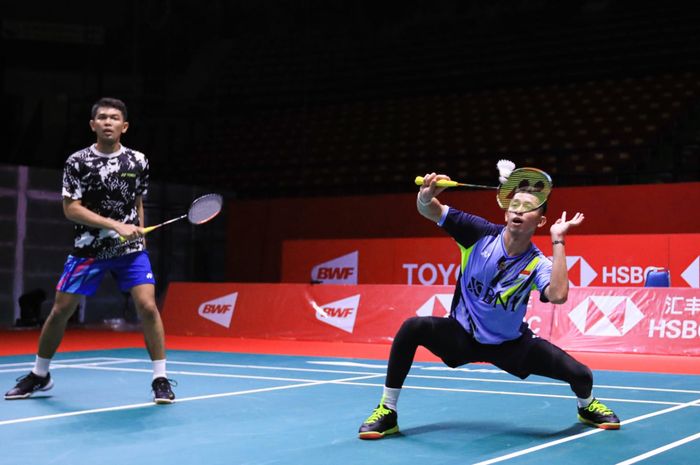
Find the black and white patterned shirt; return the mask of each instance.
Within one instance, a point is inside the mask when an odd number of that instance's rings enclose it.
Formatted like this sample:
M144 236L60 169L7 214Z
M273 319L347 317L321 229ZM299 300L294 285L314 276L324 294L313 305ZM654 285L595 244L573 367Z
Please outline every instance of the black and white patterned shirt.
M127 224L140 225L136 205L136 198L147 194L149 179L149 172L148 162L144 154L122 146L120 150L111 154L101 154L94 145L70 155L64 164L62 197L81 201L82 205L101 216ZM79 257L90 257L101 259L117 257L145 249L143 239L122 242L115 230L95 228L76 223L74 228L75 232L73 255Z

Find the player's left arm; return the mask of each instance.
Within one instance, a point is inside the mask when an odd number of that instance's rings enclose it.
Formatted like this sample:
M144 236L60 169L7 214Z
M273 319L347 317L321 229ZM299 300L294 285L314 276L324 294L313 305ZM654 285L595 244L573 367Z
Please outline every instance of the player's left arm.
M569 283L566 261L565 246L565 237L570 227L579 226L584 219L584 215L577 212L570 220L566 221L566 210L559 219L551 226L550 231L553 251L552 258L552 268L550 282L549 286L544 290L546 298L552 303L559 304L565 303L568 297Z

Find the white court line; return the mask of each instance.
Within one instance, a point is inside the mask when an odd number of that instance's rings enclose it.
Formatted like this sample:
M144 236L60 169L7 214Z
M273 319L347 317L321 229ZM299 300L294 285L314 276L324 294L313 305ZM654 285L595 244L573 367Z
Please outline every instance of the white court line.
M473 464L474 465L489 465L525 455L531 453L588 436L606 431L602 429L596 429L581 433L545 443L533 447L509 454ZM693 406L697 406L700 401L700 398L696 400L658 411L636 417L626 420L620 422L621 426L672 412L678 410Z
M77 362L83 363L83 362L104 360L109 361L115 361L119 360L126 361L135 361L139 359L128 358L106 357L89 357L87 358L64 359L54 360L53 363L57 363L61 364ZM32 361L14 363L0 364L0 368L8 367L23 366L33 366L35 360L30 360Z
M405 385L402 388L408 389L436 391L457 392L461 392L483 394L508 395L531 397L538 397L562 399L575 399L575 396L571 395L546 394L538 393L510 391L504 391L482 390L475 389L453 388L434 387ZM681 402L663 401L601 397L595 397L599 400L613 402L642 404L665 405L677 406L686 404ZM378 384L354 382L343 382L342 384L375 387L382 387L382 384Z
M631 465L656 455L687 443L700 438L700 432L666 445L637 456L618 463L615 465Z
M313 379L276 377L268 376L245 375L200 372L180 371L176 371L168 370L168 375L176 375L225 378L248 379L282 381L301 382L311 382L320 381ZM152 369L124 368L120 368L86 365L71 365L63 368L78 369L83 369L103 371L135 372L139 373L152 373ZM384 375L369 373L367 377L378 377Z
M478 390L474 389L415 386L406 384L403 388L408 389L486 394L505 395L567 399L574 399L574 395L564 395L509 391ZM254 379L280 381L305 382L312 382L316 380L292 378L270 377L251 375L243 375L181 371L170 371L167 373L175 375L215 377L243 379ZM121 368L98 366L87 365L71 365L63 368L109 371L134 372L137 373L151 373L152 369L128 368L121 367ZM662 405L682 405L682 402L661 401L599 397L599 400L611 402ZM383 384L379 384L352 382L337 382L336 384L376 387L383 387ZM361 375L368 375L368 377L380 377L385 375L377 373L355 373L351 372L350 374Z
M289 385L230 392L190 397L177 399L176 404L186 402L210 399L236 396L255 393L266 392L327 384L331 384L380 376L381 375L373 375L334 380L318 381ZM61 418L91 414L132 409L151 407L158 406L152 402L147 403L142 403L78 411L57 414L0 421L0 426ZM159 406L163 409L168 407Z
M281 367L261 365L213 363L202 362L172 361L168 360L168 365L184 365L208 367L237 368L283 371L297 371L302 372L359 375L370 375L379 373L342 370L333 370L287 367ZM551 386L568 388L569 384L558 382L516 380L508 380L484 378L409 374L407 378L463 381L542 386ZM73 359L62 360L53 364L52 368L80 367L97 366L97 363L65 366L62 364L85 361L100 360L106 360L99 363L99 366L124 363L152 363L148 359L96 357L95 358ZM700 394L700 390L687 390L664 388L656 388L636 386L594 385L594 389L602 389L635 390L653 392L692 394ZM20 369L0 370L0 372L25 371ZM676 405L680 402L667 402L668 405ZM124 368L124 371L138 371ZM475 390L467 392L480 392ZM193 375L195 373L187 372Z
M195 362L173 361L168 360L167 365L185 365L209 367L239 368L269 370L294 371L321 373L348 374L374 374L377 372L366 372L343 370L330 370L303 368L267 366L263 365L250 365L217 363ZM446 380L459 380L513 384L528 385L540 385L557 386L569 388L569 384L558 382L548 382L517 380L507 380L484 378L463 377L409 374L407 378L416 378ZM658 392L700 394L700 390L687 390L633 386L598 385L594 385L594 389L600 389L604 388L609 389L634 390ZM151 362L147 360L128 359L131 361Z
M106 359L100 358L94 360L106 360L101 362L90 362L91 359L83 359L89 363L78 365L73 365L72 363L80 361L80 359L71 360L69 364L64 361L54 362L51 365L51 371L58 369L69 368L76 366L97 366L130 363L134 362L136 360L122 359ZM32 368L34 362L31 362L28 367L16 368L0 370L0 373L23 372L24 374L27 370Z

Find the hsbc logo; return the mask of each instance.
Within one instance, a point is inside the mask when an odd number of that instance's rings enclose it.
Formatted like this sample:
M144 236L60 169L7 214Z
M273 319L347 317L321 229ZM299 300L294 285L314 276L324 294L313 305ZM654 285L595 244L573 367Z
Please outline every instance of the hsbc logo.
M681 276L691 288L700 288L700 256L697 256L691 263L682 273Z
M444 317L449 315L452 303L453 294L436 294L432 296L415 312L417 316L433 316Z
M356 295L322 305L312 304L314 308L316 317L319 321L352 334L359 306L360 294Z
M630 298L625 296L588 296L567 315L582 334L589 336L600 336L604 337L625 335L644 318L644 315Z
M312 268L311 275L311 281L326 284L357 284L358 274L358 250L345 255L317 265Z
M198 313L201 317L229 329L237 298L237 292L202 303L198 309Z
M566 259L569 281L570 285L580 287L587 287L598 275L596 271L589 265L583 257L579 256L567 256Z

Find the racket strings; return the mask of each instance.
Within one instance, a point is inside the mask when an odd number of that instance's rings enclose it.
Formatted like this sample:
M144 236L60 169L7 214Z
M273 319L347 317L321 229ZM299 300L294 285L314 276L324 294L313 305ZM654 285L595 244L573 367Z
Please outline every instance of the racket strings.
M548 174L538 169L525 167L514 170L505 182L499 186L497 197L498 202L501 207L506 210L510 208L512 200L517 193L522 192L532 194L537 200L536 205L527 206L532 209L538 208L546 202L552 189L552 181Z
M216 216L221 211L223 203L223 198L217 194L209 194L196 199L193 203L188 213L188 220L194 224L201 224L208 221Z

